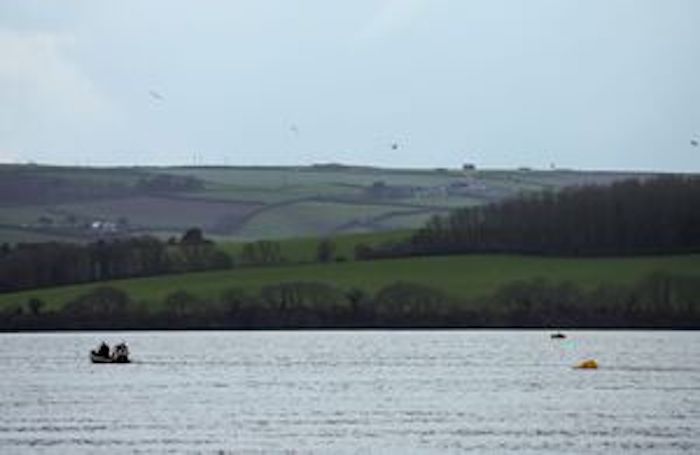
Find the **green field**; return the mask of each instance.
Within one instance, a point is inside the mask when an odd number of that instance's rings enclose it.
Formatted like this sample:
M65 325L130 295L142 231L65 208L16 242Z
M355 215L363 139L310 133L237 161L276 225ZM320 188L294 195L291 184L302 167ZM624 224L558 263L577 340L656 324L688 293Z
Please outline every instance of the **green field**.
M350 234L330 238L335 246L335 257L341 257L345 260L353 260L355 247L359 244L364 244L370 246L378 246L384 244L406 239L412 234L413 230L396 230L376 233ZM304 237L278 240L281 251L281 255L287 262L296 263L306 263L315 261L317 248L321 239L314 237ZM235 258L239 256L245 244L244 242L219 242L218 246Z
M544 278L554 282L570 281L585 289L590 289L602 283L630 284L656 271L700 277L700 255L596 259L571 259L494 255L475 255L469 256L435 257L376 261L362 261L338 263L234 269L230 270L123 280L29 291L0 295L0 307L8 305L23 305L32 297L40 298L52 309L97 286L110 285L128 292L133 299L157 305L167 295L178 290L184 290L204 298L216 297L222 290L235 287L255 291L264 286L283 282L298 281L324 282L344 289L357 288L373 292L389 284L400 281L429 285L456 297L487 296L501 286L514 281Z

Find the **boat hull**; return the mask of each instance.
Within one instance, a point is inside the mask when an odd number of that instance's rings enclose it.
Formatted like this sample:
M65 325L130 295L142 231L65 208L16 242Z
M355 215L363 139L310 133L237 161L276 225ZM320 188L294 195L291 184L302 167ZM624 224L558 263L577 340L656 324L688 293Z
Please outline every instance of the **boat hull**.
M111 357L107 357L99 355L91 351L90 358L92 363L102 364L105 363L130 363L128 357L123 356Z

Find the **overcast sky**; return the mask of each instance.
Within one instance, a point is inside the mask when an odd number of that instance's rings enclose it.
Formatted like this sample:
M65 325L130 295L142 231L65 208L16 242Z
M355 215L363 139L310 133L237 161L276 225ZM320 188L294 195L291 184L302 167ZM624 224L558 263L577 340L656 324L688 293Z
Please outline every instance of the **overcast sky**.
M700 0L277 0L182 1L166 0L1 0L0 5L0 162L108 165L115 164L304 164L330 162L408 167L456 167L467 161L485 167L545 167L681 171L700 171L700 149L690 143L700 132Z

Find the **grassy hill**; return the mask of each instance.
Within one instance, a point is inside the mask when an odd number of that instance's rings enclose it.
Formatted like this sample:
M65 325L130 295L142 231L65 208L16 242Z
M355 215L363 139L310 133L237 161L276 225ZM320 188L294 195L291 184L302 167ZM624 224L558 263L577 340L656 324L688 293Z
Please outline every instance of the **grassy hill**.
M157 306L167 295L182 289L204 298L216 298L224 289L237 288L255 291L266 285L295 281L308 281L328 283L346 290L357 287L371 293L386 285L400 281L429 285L457 297L486 296L505 284L520 280L544 278L553 282L569 281L587 290L603 283L616 284L631 284L656 271L663 271L700 278L700 255L591 259L548 258L499 255L474 255L467 256L435 257L377 261L248 268L124 280L54 288L0 295L0 307L23 305L32 297L42 299L49 308L55 308L98 286L110 285L128 292L133 299ZM296 246L288 245L289 251L309 251L301 239Z
M498 201L525 191L560 188L588 183L605 183L628 178L645 178L648 174L551 170L547 171L515 170L381 169L377 168L334 165L320 165L300 167L157 167L91 168L71 167L0 165L0 244L56 238L77 241L91 240L109 235L148 233L166 237L196 226L217 238L244 241L258 239L321 236L417 228L433 215L442 214L452 208ZM108 222L108 230L93 227L96 221Z

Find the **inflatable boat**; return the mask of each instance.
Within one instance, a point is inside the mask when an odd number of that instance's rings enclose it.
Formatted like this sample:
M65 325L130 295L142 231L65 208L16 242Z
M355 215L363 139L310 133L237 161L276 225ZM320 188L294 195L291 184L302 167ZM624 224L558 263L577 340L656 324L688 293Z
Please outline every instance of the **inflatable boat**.
M92 363L130 363L129 356L129 351L127 346L124 342L115 346L113 351L110 353L108 348L101 348L97 350L92 350L90 353L90 358Z

